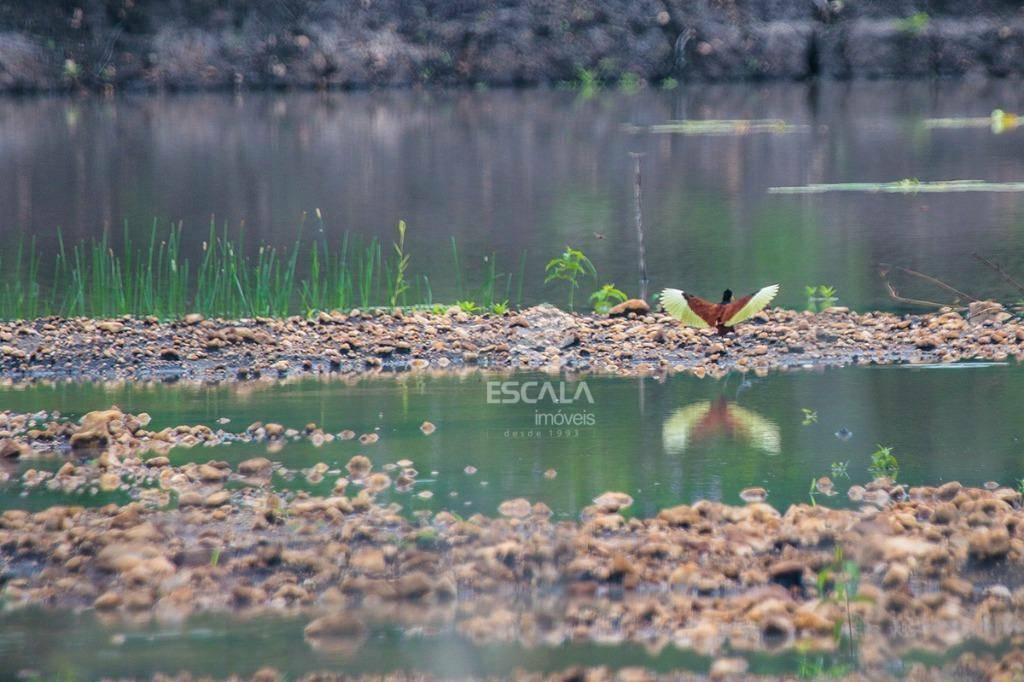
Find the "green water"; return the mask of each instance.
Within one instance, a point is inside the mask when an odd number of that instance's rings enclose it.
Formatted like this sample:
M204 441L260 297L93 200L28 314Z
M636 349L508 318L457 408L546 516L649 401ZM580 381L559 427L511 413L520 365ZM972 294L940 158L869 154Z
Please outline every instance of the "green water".
M408 510L429 509L493 513L502 500L520 496L547 503L559 516L573 517L599 493L609 490L627 492L637 500L631 511L645 517L668 505L711 499L740 504L739 492L750 485L766 487L769 502L779 507L807 500L811 479L831 475L840 494L833 497L816 496L818 504L849 505L845 493L850 484L869 482L870 453L880 444L892 447L900 465L899 480L911 484L936 484L951 480L977 485L992 480L1014 487L1024 474L1024 428L1017 409L1024 397L1024 369L1014 365L960 365L952 367L881 367L777 373L764 378L733 376L719 382L682 376L665 379L585 378L591 404L579 381L567 383L566 397L581 393L575 403L495 404L487 395L506 395L523 381L550 382L550 376L517 375L504 393L489 384L502 378L483 374L443 378L408 375L346 382L314 379L291 383L226 386L62 384L3 388L0 407L20 411L59 410L70 417L115 404L127 411L151 413L154 427L202 423L218 429L217 418L229 418L224 430L241 431L253 421L274 421L299 429L311 420L334 432L379 433L377 444L338 440L318 448L301 439L268 456L296 472L293 477L275 477L277 488L329 492L335 475L313 487L299 471L321 461L340 469L354 454L367 454L377 467L405 458L413 460L420 477L410 493L391 490L385 495ZM0 508L39 508L56 503L96 503L123 498L24 490L16 478L28 467L56 469L62 460L54 458L9 464L12 481L0 485ZM237 443L213 448L173 449L170 456L175 463L221 459L232 462L267 453L265 443ZM538 425L538 419L561 412L591 425L567 427ZM438 427L434 434L424 436L419 427L427 419ZM527 398L534 398L543 383L526 387ZM832 472L832 463L845 464L846 475Z
M270 666L289 679L313 672L327 671L351 674L382 674L399 671L433 674L450 680L508 675L515 670L553 674L573 666L606 666L613 670L635 666L663 672L683 670L706 673L712 661L711 657L668 644L661 646L632 643L607 644L568 642L557 645L527 645L517 642L475 643L448 627L405 629L381 622L370 626L365 636L348 642L318 643L306 639L302 632L309 618L281 615L236 618L222 614L203 614L175 623L161 623L146 616L137 620L102 619L92 613L70 614L33 609L0 615L0 679L90 680L101 678L149 678L154 672L203 674L222 678L231 675L249 675ZM721 654L746 658L751 674L798 675L802 667L818 664L824 674L850 664L844 653L802 655L792 650L771 653L727 650ZM1009 643L970 641L942 655L909 649L885 665L889 672L899 675L912 661L937 666L967 651L980 653L1005 651Z
M607 281L636 296L638 283L631 152L642 153L646 257L652 292L671 285L708 296L780 283L779 305L804 306L806 284L836 286L841 304L858 309L899 308L876 273L879 261L921 270L975 296L1015 301L1020 292L969 256L972 250L995 260L1017 278L1024 270L1024 195L987 193L774 195L768 188L821 183L976 180L1005 183L1024 181L1024 128L995 134L988 128L932 129L925 122L933 118L988 117L992 110L1022 111L1021 87L1013 81L937 80L682 85L670 92L647 87L631 94L608 89L589 96L560 90L416 91L147 95L108 98L30 97L0 99L0 146L0 226L12 247L18 237L35 238L46 255L42 268L45 287L60 226L67 244L109 230L116 244L126 223L136 242L147 238L153 220L183 222L183 252L196 267L212 216L235 229L244 222L249 247L263 240L289 247L299 235L300 215L322 211L324 233L309 220L301 237L339 246L344 232L392 241L399 218L409 222L410 275L428 275L437 301L473 297L489 265L518 276L520 257L526 251L523 301L566 303L564 288L544 284L544 264L568 245L586 252L598 269L600 280L581 282L581 298ZM777 118L802 128L791 134L687 135L632 133L628 128L680 120ZM948 292L902 276L896 284L903 296L949 301ZM454 281L449 237L458 241L467 291Z

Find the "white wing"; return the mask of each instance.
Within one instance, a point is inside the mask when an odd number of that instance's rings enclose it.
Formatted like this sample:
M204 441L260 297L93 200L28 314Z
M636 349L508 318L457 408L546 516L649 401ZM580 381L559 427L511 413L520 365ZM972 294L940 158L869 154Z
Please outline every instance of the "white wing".
M696 425L707 415L711 408L711 402L707 400L701 400L676 410L663 424L663 447L669 454L683 454L689 446L692 432Z
M733 326L745 320L765 308L774 298L777 294L779 289L779 284L774 284L763 288L753 295L751 299L738 311L729 319L725 321L725 325L729 326Z
M689 306L681 290L676 289L666 288L660 293L660 299L662 307L674 318L688 325L699 328L708 328L710 325L697 315Z

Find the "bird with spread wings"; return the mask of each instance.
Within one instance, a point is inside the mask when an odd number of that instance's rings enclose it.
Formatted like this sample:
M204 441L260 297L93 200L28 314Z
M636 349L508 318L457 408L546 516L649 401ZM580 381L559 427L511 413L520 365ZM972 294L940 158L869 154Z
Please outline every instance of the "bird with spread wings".
M724 335L733 330L736 325L752 316L766 307L778 293L779 284L764 287L758 291L733 300L732 290L725 290L721 303L713 303L678 289L666 288L660 294L661 305L667 313L684 324L699 328L715 328L720 335Z

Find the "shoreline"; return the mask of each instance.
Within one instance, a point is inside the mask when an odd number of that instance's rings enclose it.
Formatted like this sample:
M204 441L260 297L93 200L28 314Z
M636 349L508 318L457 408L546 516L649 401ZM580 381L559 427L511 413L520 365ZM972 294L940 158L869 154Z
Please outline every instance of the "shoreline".
M352 89L429 86L518 86L588 81L631 86L642 80L662 88L671 83L945 75L1024 76L1024 18L1010 1L982 0L963 7L879 0L845 3L758 0L750 3L669 0L649 3L556 0L542 10L524 0L507 3L498 10L485 0L475 0L450 8L420 1L405 3L338 3L328 6L314 0L296 0L284 11L276 5L215 3L193 8L147 3L125 3L114 9L97 0L41 11L35 2L19 0L0 11L0 92L247 89Z
M953 311L904 316L881 312L855 313L840 307L813 313L770 308L726 336L685 327L662 313L635 313L615 318L567 313L546 304L505 315L471 315L454 308L443 314L398 310L319 313L316 317L225 321L190 315L177 322L125 317L109 320L47 318L0 323L0 379L14 381L51 380L131 380L228 382L272 378L413 371L451 371L467 368L498 372L525 371L659 377L682 372L719 378L727 373L874 364L914 364L977 361L1003 362L1024 357L1024 321L995 305L972 317Z

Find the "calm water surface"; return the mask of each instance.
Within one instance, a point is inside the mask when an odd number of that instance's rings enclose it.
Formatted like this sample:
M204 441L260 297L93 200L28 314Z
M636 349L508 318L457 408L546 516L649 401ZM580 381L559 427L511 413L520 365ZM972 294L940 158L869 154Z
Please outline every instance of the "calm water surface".
M464 377L368 379L349 385L340 381L307 380L281 385L208 387L65 384L2 390L0 404L19 411L57 409L70 416L115 404L128 411L151 413L154 427L201 423L217 428L217 418L230 418L226 430L241 431L253 421L274 421L299 429L312 420L332 431L378 432L380 440L372 445L337 441L318 448L303 439L267 456L297 471L321 461L339 469L356 453L369 455L376 467L405 458L413 460L421 478L412 492L388 494L408 511L424 508L493 513L501 501L519 496L545 502L560 516L573 517L596 496L607 490L627 492L637 500L630 512L646 517L669 505L708 499L740 504L739 491L751 485L768 489L769 502L781 508L807 500L811 479L832 476L840 495L816 498L819 504L850 505L845 493L850 484L869 482L870 455L879 444L892 447L900 465L899 480L911 484L937 484L954 479L977 486L992 479L1013 487L1024 474L1024 427L1016 411L1024 398L1024 368L1009 365L983 366L963 365L951 368L865 368L774 374L762 379L734 375L722 382L678 376L661 383L650 379L586 378L593 404L583 396L574 404L489 404L487 383L498 378L479 374ZM176 463L222 459L233 462L266 453L266 444L233 444L214 448L172 449L171 456ZM43 490L23 491L14 477L0 492L0 507L40 508L67 499ZM275 478L277 488L330 491L334 476L312 487L299 472L292 479ZM552 428L542 423L557 413L583 415L593 426ZM31 467L58 468L61 460L23 461L13 473ZM437 426L436 433L425 437L419 427L427 419ZM516 380L544 382L549 377L521 375ZM414 495L426 489L434 494L429 500ZM843 466L847 475L832 472L833 463ZM72 499L91 501L85 493Z
M141 237L154 219L183 221L189 250L197 254L212 216L233 226L245 223L248 237L291 244L302 213L322 208L328 241L337 242L344 231L391 238L400 217L409 221L413 272L431 274L436 298L455 297L449 262L449 236L457 237L469 269L482 270L482 256L495 251L501 272L517 272L521 253L528 252L524 302L561 298L562 291L543 287L542 265L567 243L584 250L596 262L601 279L637 293L631 152L645 153L644 207L652 288L672 285L711 295L729 286L740 292L781 281L783 305L802 305L804 284L835 285L842 303L861 309L893 307L875 272L879 260L921 269L976 294L1020 297L968 256L974 250L995 258L1012 272L1024 273L1024 197L1018 194L969 194L777 196L765 194L770 186L825 182L972 179L1024 181L1024 127L997 135L988 129L928 130L921 123L927 117L987 116L993 109L1024 110L1024 93L1015 82L934 82L687 86L674 91L600 92L588 99L570 91L129 96L112 99L28 98L0 100L0 230L7 238L34 234L44 245L53 244L58 226L72 238L120 231L124 220ZM733 136L630 135L621 125L691 119L764 117L810 126L804 133ZM906 286L906 295L940 295Z

